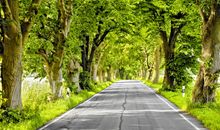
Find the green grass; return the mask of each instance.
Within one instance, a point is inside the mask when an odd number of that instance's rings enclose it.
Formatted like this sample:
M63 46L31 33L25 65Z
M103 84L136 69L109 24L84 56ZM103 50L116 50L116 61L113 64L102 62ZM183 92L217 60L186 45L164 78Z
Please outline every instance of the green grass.
M31 86L26 84L22 85L24 86L22 94L24 104L24 113L30 118L28 119L22 119L24 120L17 122L19 123L0 123L0 129L3 130L35 130L49 121L62 114L72 108L76 106L89 98L95 94L101 91L107 87L112 83L110 82L105 82L107 83L102 83L95 86L93 91L88 91L84 90L82 91L78 94L73 94L68 98L65 97L61 99L55 101L51 101L49 102L47 98L48 96L49 90L49 86L46 84L38 84L40 83L35 84L31 84Z
M145 85L146 84L154 89L160 94L166 98L177 106L181 109L188 112L189 113L193 116L195 117L203 123L205 127L209 128L211 130L220 130L220 91L217 91L217 99L215 103L205 104L206 105L198 104L192 104L191 101L191 97L192 87L188 87L186 90L186 94L185 97L182 97L181 89L174 92L165 91L161 91L160 88L162 87L162 83L154 84L148 81L145 81ZM192 86L194 85L189 85Z

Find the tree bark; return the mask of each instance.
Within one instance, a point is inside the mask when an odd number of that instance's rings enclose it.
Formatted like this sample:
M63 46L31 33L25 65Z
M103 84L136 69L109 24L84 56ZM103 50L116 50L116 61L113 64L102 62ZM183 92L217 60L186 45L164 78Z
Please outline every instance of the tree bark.
M80 64L76 61L70 60L68 67L67 82L68 85L67 85L70 89L72 92L79 93L77 92L81 91L79 84L79 78L80 68Z
M53 56L53 61L49 62L50 61L45 61L47 65L46 67L46 71L47 73L48 79L50 83L51 90L54 97L54 99L58 99L58 98L62 97L62 82L63 78L62 73L62 65L64 52L64 48L60 47L58 51L57 49L55 53Z
M104 83L105 82L107 81L106 72L105 70L102 70L102 75Z
M202 54L200 68L199 73L197 77L193 92L193 96L192 101L195 102L202 103L206 103L215 101L215 93L217 84L217 80L219 76L220 68L220 54L219 56L220 48L220 40L219 36L220 32L220 17L219 8L216 0L212 0L212 4L210 12L210 15L208 16L203 15L204 12L201 8L200 12L203 20L202 37Z
M3 108L13 108L13 109L17 108L21 109L22 107L21 95L22 73L23 72L22 67L22 59L23 47L25 42L27 38L33 22L37 13L41 0L33 0L26 15L22 21L20 21L19 16L19 0L12 0L14 1L6 0L1 0L0 3L2 7L3 11L0 15L1 20L5 23L1 25L2 29L2 34L3 40L2 42L4 50L2 57L3 58L2 63L2 69L1 71L3 95L3 100L6 99L6 102L3 102Z
M103 77L102 70L99 70L98 73L99 77L98 75L99 78L99 82L103 82Z
M174 59L174 52L175 42L170 42L169 44L169 38L168 40L166 32L162 31L161 30L160 34L163 41L163 48L165 56L164 59L165 57L165 70L163 84L163 89L166 90L174 89L174 77L172 75L172 71L171 66L172 62Z
M158 83L159 81L160 69L161 55L161 47L160 46L155 49L154 60L154 70L153 83Z
M112 81L112 67L110 65L109 68L107 70L107 81Z
M93 68L93 79L96 83L98 80L97 76L98 68L98 64L96 63L94 63Z
M6 99L6 101L3 105L4 108L10 107L11 108L22 108L21 93L22 73L22 55L23 49L22 36L19 32L19 30L20 30L18 26L15 25L19 23L11 23L11 25L8 25L7 30L4 34L8 37L7 38L5 37L3 42L4 47L4 51L2 63L2 71L1 69L2 75L2 81L3 95L3 99Z
M103 54L101 51L96 51L95 56L95 58L93 66L93 79L96 83L98 80L97 76L99 65L101 61Z
M53 65L51 66L47 66L47 72L48 78L50 85L53 96L54 99L58 99L58 98L62 97L62 70L60 67L58 70L54 69L56 68L55 66L57 65Z

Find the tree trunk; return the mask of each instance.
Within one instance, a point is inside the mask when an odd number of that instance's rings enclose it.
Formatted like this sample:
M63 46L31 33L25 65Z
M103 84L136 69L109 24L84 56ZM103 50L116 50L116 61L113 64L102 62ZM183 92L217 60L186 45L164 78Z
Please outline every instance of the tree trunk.
M164 56L165 60L165 70L163 82L163 89L166 90L173 90L174 88L174 76L172 76L172 62L174 59L174 47L173 43L174 45L173 41L172 43L168 43L167 38L166 38L163 36L162 35L163 39L162 37L163 41L163 47L165 55L164 54L165 58Z
M140 76L141 76L143 80L146 80L147 76L146 66L144 65L142 65L142 71Z
M117 76L118 70L116 70L118 69L114 70L114 79L113 77L114 80L118 78Z
M2 81L3 95L3 99L6 99L6 101L3 105L4 108L9 108L7 107L16 108L20 108L22 107L21 94L22 71L22 54L23 50L22 41L22 37L19 31L21 29L15 24L19 24L14 21L8 26L7 31L5 35L8 37L5 37L3 42L4 47L4 51L2 63L2 71L1 69L2 75Z
M58 25L57 23L58 29L55 36L54 35L55 40L53 44L54 46L54 51L52 55L52 61L50 61L48 57L45 60L45 61L47 65L47 72L49 80L53 95L55 99L62 97L62 83L63 77L62 72L62 68L64 53L65 44L67 37L68 36L71 22L71 18L72 12L71 13L72 7L72 1L70 0L66 0L67 4L66 5L64 0L59 0L57 1L58 21Z
M154 57L155 55L154 60L154 70L153 83L158 83L159 81L160 69L161 55L161 47L157 47L155 50L155 52Z
M99 82L103 82L103 77L102 70L99 70L98 73L99 77L98 75L99 78Z
M99 65L101 61L103 54L104 53L100 51L96 51L95 56L95 58L93 66L93 79L96 83L98 81L98 77L97 76Z
M195 86L193 92L193 102L206 103L215 101L215 95L217 84L217 80L219 76L220 68L220 54L219 56L220 48L220 40L219 36L220 32L220 15L218 11L219 9L217 6L217 2L216 4L213 2L211 17L210 15L208 21L204 21L203 25L202 46L202 61L200 67L199 73L196 80Z
M150 67L148 70L148 80L150 81L152 77L153 73L152 74L153 70L151 66Z
M21 94L22 74L23 70L22 69L22 59L23 47L25 42L28 37L29 32L31 29L32 24L38 11L38 5L39 7L41 1L39 0L33 0L27 12L26 11L26 16L23 16L23 20L21 22L19 15L19 0L12 0L14 1L6 0L2 0L0 1L1 9L0 17L1 21L1 26L2 32L1 34L3 39L4 40L0 39L3 45L4 51L2 57L3 58L2 63L2 67L1 72L2 82L3 100L7 99L5 100L7 101L3 101L3 107L6 108L14 108L12 109L18 108L22 108Z
M124 74L125 69L124 68L120 68L119 71L119 75L120 79L125 79L125 72Z
M185 17L185 14L184 14L180 12L177 14L172 16L172 19L170 23L170 31L168 31L160 30L160 35L163 42L163 46L162 46L164 51L165 67L165 72L164 77L163 84L162 88L165 90L175 90L174 82L175 78L172 73L173 73L172 67L173 68L174 55L175 43L177 38L181 31L181 29L187 24L184 22L176 22L180 19Z
M98 68L98 64L94 63L93 68L93 79L96 83L98 81L97 76Z
M102 71L103 82L106 82L107 80L106 76L106 72L107 71L103 70Z
M107 70L107 81L112 81L112 67L110 65L109 68Z
M167 36L167 32L160 30L160 35L163 42L163 46L165 63L165 72L164 77L163 84L162 88L165 90L175 90L174 82L175 78L172 74L173 73L172 66L173 68L172 64L174 60L174 55L175 43L178 35L180 34L181 30L185 25L185 23L181 23L179 26L175 25L175 21L171 21L171 28L169 33L169 37ZM184 15L183 16L184 18Z
M81 65L83 70L80 74L79 79L80 77L80 87L82 90L89 89L90 89L91 85L90 87L91 73L90 75L91 71L91 68L93 57L89 56L90 42L90 37L87 35L83 35L82 39L84 43L81 47L81 59L82 63ZM92 55L94 55L96 47L95 49L93 46L91 51Z
M82 32L81 37L80 37L83 42L83 45L81 47L81 54L82 62L81 67L82 65L83 72L80 73L80 85L81 89L91 89L90 87L92 86L90 85L91 79L91 67L94 57L95 53L97 49L101 44L104 40L107 35L111 30L111 28L105 30L104 29L102 34L102 27L103 22L101 21L99 21L98 28L97 27L97 32L91 43L90 38L90 37L86 32Z
M60 63L56 62L57 63L53 62L49 64L47 64L45 70L46 68L47 76L50 84L52 95L53 93L53 98L56 99L57 99L61 97L62 97L62 68L60 67Z
M67 79L67 87L70 88L71 91L75 93L79 93L77 92L81 91L79 84L79 78L80 64L78 62L71 60L70 61L68 66Z

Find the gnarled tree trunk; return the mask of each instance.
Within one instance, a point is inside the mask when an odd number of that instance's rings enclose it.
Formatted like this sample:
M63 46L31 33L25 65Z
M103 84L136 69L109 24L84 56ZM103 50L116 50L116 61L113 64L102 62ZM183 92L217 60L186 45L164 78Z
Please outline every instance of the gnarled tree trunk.
M72 92L79 93L77 92L81 91L79 84L79 78L80 68L80 64L76 61L71 60L69 63L68 67L67 82L68 86Z
M21 108L22 106L21 97L21 93L22 73L22 62L21 64L22 59L23 45L22 40L22 36L19 31L20 30L18 26L16 26L16 24L20 24L15 22L10 24L12 25L8 25L6 34L7 38L5 37L3 42L4 47L4 51L2 65L2 81L3 95L3 99L7 99L6 100L5 104L3 104L5 108L9 107L14 108Z
M220 32L220 16L219 9L220 9L217 4L217 1L213 0L212 0L212 4L211 8L210 15L207 19L207 16L202 14L205 14L201 8L201 15L203 19L202 42L202 56L201 60L202 60L200 67L199 74L198 73L193 93L193 102L206 103L215 101L215 92L218 78L220 70L220 54L219 56L220 48L220 36L219 38Z
M63 59L65 50L65 44L67 37L68 36L71 22L72 8L72 1L70 0L57 0L58 21L57 26L58 27L57 31L54 36L55 41L54 39L53 43L52 41L54 49L52 53L48 54L46 50L43 49L39 49L38 55L39 53L43 58L45 62L46 66L46 70L48 79L49 80L52 92L53 95L55 99L62 97L62 79L63 81L62 69Z
M3 41L0 42L3 44L4 51L2 57L3 58L2 63L2 69L1 71L3 95L3 100L5 100L6 98L6 102L3 101L3 107L6 108L22 108L21 94L22 72L23 72L22 67L22 59L23 47L25 42L27 38L33 22L37 13L39 4L40 4L41 0L32 0L32 2L26 14L27 15L22 17L25 18L21 21L20 22L19 11L19 0L1 0L0 2L2 9L1 8L0 18L2 23L5 23L0 25L2 33Z
M61 53L57 53L56 58L55 60L51 62L46 62L45 60L46 66L45 70L46 68L47 75L50 85L51 89L54 99L58 99L58 98L62 97L62 79L63 81L62 72L62 66L61 68L63 56L64 50L60 50L59 52Z

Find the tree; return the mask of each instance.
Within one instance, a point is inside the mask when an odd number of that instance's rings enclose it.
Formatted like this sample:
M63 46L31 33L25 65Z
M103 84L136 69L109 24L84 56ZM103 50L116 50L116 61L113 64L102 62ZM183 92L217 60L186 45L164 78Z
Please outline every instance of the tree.
M62 67L63 69L63 62L66 44L66 43L70 28L72 12L72 0L58 0L56 1L46 1L42 4L44 4L44 8L41 9L40 12L38 19L38 22L34 29L32 34L33 38L31 38L38 42L34 45L36 46L31 45L27 47L27 51L31 52L30 53L39 55L43 60L44 62L44 69L47 75L50 85L54 99L56 99L62 96L62 92L63 72ZM46 14L46 12L50 12L50 14Z
M129 6L128 2L122 1L116 1L114 0L110 1L92 0L84 1L83 3L79 0L77 6L78 7L74 12L74 16L76 20L75 22L74 20L75 25L76 35L81 41L81 64L83 71L80 75L80 85L82 89L90 89L90 85L91 77L90 75L91 71L91 67L94 57L96 51L98 47L102 44L109 33L118 28L127 24L129 22L126 22L128 18L126 15L128 15L130 11L126 12L130 6Z
M206 103L215 101L215 92L217 85L217 80L219 75L220 69L220 63L219 65L220 58L219 54L220 50L220 40L219 38L220 28L219 24L220 20L219 6L219 2L218 0L214 0L206 1L196 0L202 20L202 50L199 74L198 73L193 93L193 102Z
M6 101L3 105L4 108L22 108L21 95L22 70L22 55L24 46L27 39L33 23L36 16L38 12L38 8L41 2L41 0L34 0L27 2L28 1L10 0L1 0L0 3L0 9L1 15L0 13L1 25L0 23L1 31L1 35L2 39L0 39L2 44L3 44L4 51L2 57L3 58L2 63L2 83L3 95L3 99L6 99ZM21 2L26 2L26 4L28 3L29 7L25 11L24 16L21 16L20 11L21 10L19 4L23 6L24 7Z
M146 25L147 27L147 25L151 28L157 31L160 35L163 42L162 48L163 48L165 64L164 66L165 68L163 84L163 89L166 90L172 90L176 89L175 86L175 78L173 74L175 71L172 69L173 63L175 56L175 45L179 35L180 34L183 27L187 25L187 18L189 18L191 12L189 8L192 4L191 5L192 2L185 0L160 0L158 1L152 0L150 1L143 1L137 5L138 9L143 14L145 14L146 18L145 17Z

